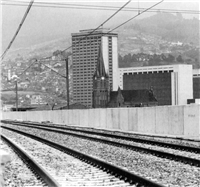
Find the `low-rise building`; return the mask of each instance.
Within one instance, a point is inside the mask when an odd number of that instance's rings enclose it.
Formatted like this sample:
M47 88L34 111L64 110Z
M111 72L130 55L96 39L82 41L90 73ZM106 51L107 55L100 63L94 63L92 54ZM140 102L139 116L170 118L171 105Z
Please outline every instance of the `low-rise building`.
M200 99L200 69L193 69L193 98L196 99Z
M124 68L119 68L119 78L118 83L120 87L124 90L130 90L134 89L137 90L144 89L148 89L152 86L158 101L158 105L182 105L187 104L187 99L193 99L193 74L192 65L178 64L173 65L153 66L138 67Z

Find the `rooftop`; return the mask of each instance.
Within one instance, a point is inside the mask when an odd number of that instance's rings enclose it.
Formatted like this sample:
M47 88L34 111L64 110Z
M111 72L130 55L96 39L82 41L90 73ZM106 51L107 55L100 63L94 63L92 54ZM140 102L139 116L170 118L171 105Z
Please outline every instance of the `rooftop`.
M188 68L188 67L192 68L192 65L190 64L174 64L172 65L165 65L153 66L149 66L135 67L119 68L119 71L122 72L130 72L135 71L133 72L142 71L164 71L175 70L179 68L184 67Z
M73 33L70 35L75 36L80 36L84 35L85 37L86 34L90 34L91 32L91 35L102 34L102 33L110 35L115 35L116 36L119 34L112 32L108 32L111 30L107 28L100 28L96 30L94 29L89 29L81 30L77 33Z

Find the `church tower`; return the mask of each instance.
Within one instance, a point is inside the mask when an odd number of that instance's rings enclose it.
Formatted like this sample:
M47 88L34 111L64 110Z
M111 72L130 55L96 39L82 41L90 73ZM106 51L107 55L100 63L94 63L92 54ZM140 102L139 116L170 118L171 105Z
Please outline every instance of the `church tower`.
M101 44L99 47L98 57L97 59L96 70L93 76L93 108L106 108L109 101L110 94L109 81L109 77L105 70L104 62L102 53Z

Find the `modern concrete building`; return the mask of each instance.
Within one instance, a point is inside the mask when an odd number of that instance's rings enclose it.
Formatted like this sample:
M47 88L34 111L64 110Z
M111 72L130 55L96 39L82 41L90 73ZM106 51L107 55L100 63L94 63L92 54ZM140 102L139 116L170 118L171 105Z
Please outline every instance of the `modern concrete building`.
M92 107L92 103L93 77L97 62L98 50L101 43L103 57L104 61L105 69L109 76L110 89L113 90L118 88L118 84L115 80L118 75L118 47L117 43L118 37L117 33L109 33L108 34L109 30L101 29L95 31L94 33L92 29L90 30L82 30L78 33L72 33L72 50L73 72L73 98L74 102L83 104L89 107Z
M158 101L158 105L182 105L187 104L187 99L193 99L193 74L192 65L177 64L175 65L152 66L141 67L127 68L119 68L119 85L123 90L138 89L148 89L152 86Z
M196 99L200 99L200 69L193 69L193 98Z

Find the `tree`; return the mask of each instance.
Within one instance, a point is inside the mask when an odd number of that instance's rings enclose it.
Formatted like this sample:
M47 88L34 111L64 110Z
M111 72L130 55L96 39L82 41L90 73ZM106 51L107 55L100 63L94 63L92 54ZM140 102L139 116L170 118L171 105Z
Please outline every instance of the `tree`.
M131 59L132 57L130 53L126 55L125 55L123 59L123 62L126 63L130 63L131 61Z
M181 55L179 55L176 59L177 62L182 62L180 63L184 62L184 61Z
M45 94L41 94L43 95L41 96L43 100L47 103L50 109L50 110L54 110L54 108L57 104L66 103L67 104L66 100L63 99L54 94L47 93L43 93Z
M119 53L118 58L119 67L123 67L123 59L121 55Z
M168 62L174 62L175 58L173 55L169 54L166 60Z

